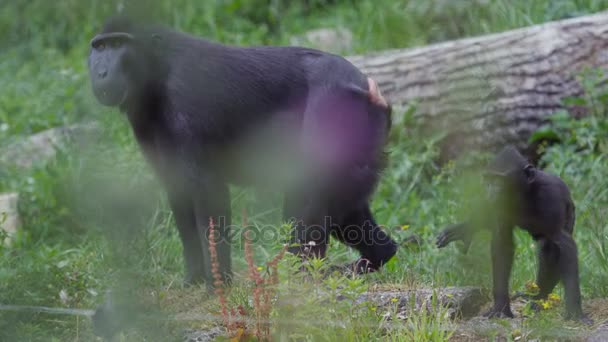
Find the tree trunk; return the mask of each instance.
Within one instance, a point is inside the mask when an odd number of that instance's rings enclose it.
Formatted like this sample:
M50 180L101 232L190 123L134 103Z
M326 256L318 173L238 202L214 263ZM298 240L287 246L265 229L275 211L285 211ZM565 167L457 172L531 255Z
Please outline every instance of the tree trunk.
M562 98L582 95L583 91L577 77L584 67L605 67L608 63L608 11L598 14L523 28L502 33L447 42L420 48L386 51L370 55L348 57L352 62L377 81L382 92L396 108L415 105L414 117L421 122L426 129L441 130L449 133L441 149L445 157L450 158L469 148L494 149L510 142L522 148L527 146L528 137L553 113L562 108Z

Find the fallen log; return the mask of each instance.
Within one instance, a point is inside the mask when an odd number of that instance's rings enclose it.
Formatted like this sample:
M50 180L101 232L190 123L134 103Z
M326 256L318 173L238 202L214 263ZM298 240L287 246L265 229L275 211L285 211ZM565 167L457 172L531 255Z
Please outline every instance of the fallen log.
M450 158L470 149L494 149L510 142L524 149L532 132L546 122L547 117L563 107L562 100L567 97L583 95L583 91L577 78L585 67L605 68L608 64L608 11L597 14L538 25L495 34L446 42L418 48L386 51L363 56L353 56L347 58L377 81L382 92L397 108L415 105L415 116L424 129L439 130L447 133L442 148L442 156Z

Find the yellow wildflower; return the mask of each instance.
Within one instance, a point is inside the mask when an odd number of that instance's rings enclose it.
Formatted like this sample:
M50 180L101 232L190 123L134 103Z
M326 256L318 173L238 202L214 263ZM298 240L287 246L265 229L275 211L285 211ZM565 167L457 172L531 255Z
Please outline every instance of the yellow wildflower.
M549 293L548 299L553 302L558 302L560 301L560 297L556 294L555 293L551 293L550 295Z
M543 309L546 310L550 308L551 306L550 302L546 301L542 301L542 303L541 304Z
M263 267L262 266L258 266L257 269L257 271L262 271L263 269Z
M397 298L393 298L392 297L391 302L395 303L399 301L398 300Z
M410 226L408 225L402 225L401 228L402 230L406 230L409 229Z
M531 292L538 291L539 289L538 285L534 282L530 281L526 283L526 289Z

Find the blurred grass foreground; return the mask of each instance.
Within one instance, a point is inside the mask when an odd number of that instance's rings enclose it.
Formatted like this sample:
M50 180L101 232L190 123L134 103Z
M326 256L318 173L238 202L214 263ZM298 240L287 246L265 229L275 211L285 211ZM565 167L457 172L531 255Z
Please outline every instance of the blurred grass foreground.
M390 164L374 197L373 208L378 220L404 246L382 272L359 277L327 272L328 265L354 260L356 253L337 243L330 245L329 262L311 262L307 280L296 270L293 258L282 254L283 240L290 228L281 222L279 195L233 188L233 222L248 222L234 226L239 237L248 229L259 233L272 226L277 238L236 239L232 260L237 274L234 286L218 295L201 288L184 288L181 244L161 188L139 152L125 118L118 111L99 106L92 95L86 65L89 42L107 16L122 11L132 11L187 32L230 44L315 44L301 37L321 28L337 33L339 43L329 44L345 55L365 54L387 49L417 47L448 40L497 32L608 9L606 0L226 0L192 1L60 0L0 1L0 194L18 194L19 228L9 243L0 245L0 304L75 309L75 315L0 308L0 341L96 341L87 313L113 294L127 309L115 313L128 328L114 338L119 341L182 340L185 332L204 334L209 339L229 333L236 339L363 341L430 341L490 339L499 335L511 340L583 338L592 330L561 319L561 286L539 314L532 314L527 302L514 308L525 320L502 321L487 328L458 333L459 321L430 294L429 310L401 310L415 304L388 295L382 308L360 298L369 293L403 293L410 290L468 286L492 289L488 236L477 237L467 255L452 247L439 251L432 242L442 227L467 216L481 189L472 171L489 155L475 152L444 164L437 163L437 137L420 135L411 113L400 113L401 122L391 136ZM608 92L601 71L580 76L585 95L571 101L588 109L588 115L576 120L564 111L557 111L539 137L550 135L555 144L541 144L539 166L562 177L571 188L577 208L575 236L578 245L584 306L599 326L608 319L608 112ZM525 233L516 232L517 249L511 281L511 292L529 290L536 271L534 242ZM40 149L14 149L42 133ZM8 217L0 215L0 227L8 227ZM93 127L73 134L72 127Z

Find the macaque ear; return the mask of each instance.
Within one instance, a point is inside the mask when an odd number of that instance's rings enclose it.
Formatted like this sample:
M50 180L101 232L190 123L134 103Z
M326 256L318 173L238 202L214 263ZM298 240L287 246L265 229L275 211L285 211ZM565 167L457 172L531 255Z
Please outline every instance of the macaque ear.
M536 177L536 171L535 167L529 164L527 164L524 168L523 170L526 177L528 183L533 183Z
M161 44L163 43L163 38L160 34L154 33L149 36L149 41L152 47L156 49L161 48Z
M159 34L155 33L151 35L151 39L156 42L161 42L162 40L162 36Z

